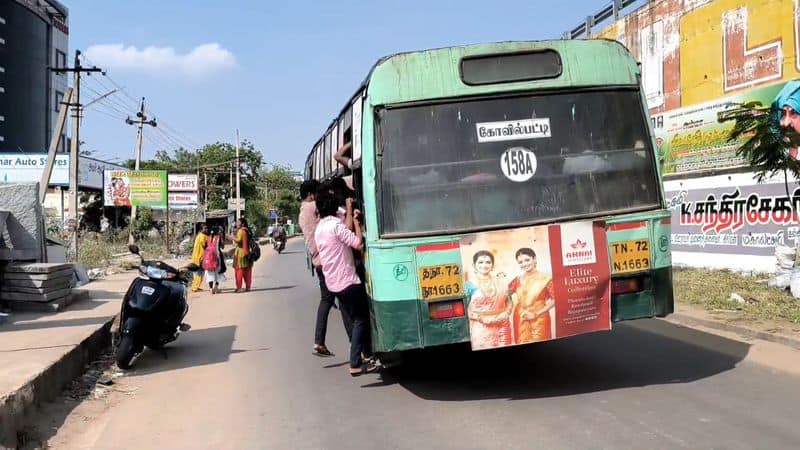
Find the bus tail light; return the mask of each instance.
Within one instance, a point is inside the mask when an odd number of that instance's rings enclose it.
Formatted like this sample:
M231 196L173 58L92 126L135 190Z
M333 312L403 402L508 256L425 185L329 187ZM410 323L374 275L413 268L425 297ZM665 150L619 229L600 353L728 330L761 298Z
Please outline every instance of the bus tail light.
M612 279L612 283L611 290L612 295L619 295L632 293L641 291L643 284L641 277L634 277L632 278L624 278Z
M448 319L460 317L465 317L465 310L463 300L455 300L457 301L438 302L429 304L429 315L431 319L436 320Z

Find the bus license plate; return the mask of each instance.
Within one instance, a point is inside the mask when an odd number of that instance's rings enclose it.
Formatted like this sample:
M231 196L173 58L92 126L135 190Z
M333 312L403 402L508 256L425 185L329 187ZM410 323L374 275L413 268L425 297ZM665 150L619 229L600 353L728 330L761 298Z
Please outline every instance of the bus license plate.
M419 268L419 281L422 299L428 301L446 298L463 297L463 282L460 265L456 264L444 264L442 265L427 266Z
M611 243L611 252L612 274L620 274L650 270L650 244L648 239L631 240Z

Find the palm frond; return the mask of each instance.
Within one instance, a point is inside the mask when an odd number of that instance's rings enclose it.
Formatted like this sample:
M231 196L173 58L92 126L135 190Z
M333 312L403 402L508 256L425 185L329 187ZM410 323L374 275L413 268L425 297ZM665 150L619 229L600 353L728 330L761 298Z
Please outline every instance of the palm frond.
M735 142L747 138L737 150L737 156L741 157L754 171L759 183L780 172L787 172L792 174L796 179L800 178L800 163L789 155L789 148L794 146L792 142L800 140L794 131L788 132L780 126L781 111L774 107L763 108L759 102L750 102L719 114L718 118L719 122L736 121L729 135L729 142Z

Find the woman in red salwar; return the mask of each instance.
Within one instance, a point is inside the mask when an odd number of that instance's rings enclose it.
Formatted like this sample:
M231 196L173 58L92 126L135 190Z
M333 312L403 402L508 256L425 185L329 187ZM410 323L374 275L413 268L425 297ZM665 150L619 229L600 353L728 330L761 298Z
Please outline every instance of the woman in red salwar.
M537 270L536 254L531 248L521 248L516 252L515 256L522 273L511 282L508 289L511 298L514 304L512 315L516 343L520 344L544 341L552 339L550 310L555 306L553 282L551 276Z

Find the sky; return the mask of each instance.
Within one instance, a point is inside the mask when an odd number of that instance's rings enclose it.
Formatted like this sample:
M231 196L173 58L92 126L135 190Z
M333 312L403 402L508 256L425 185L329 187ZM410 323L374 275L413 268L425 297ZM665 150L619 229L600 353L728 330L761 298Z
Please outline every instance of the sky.
M485 42L558 38L610 2L606 0L513 0L492 2L467 0L279 1L140 0L136 1L61 0L69 9L69 51L82 50L88 61L107 71L108 78L97 75L83 78L81 100L85 104L117 88L115 93L88 106L81 130L82 149L91 151L102 160L133 158L137 130L123 121L126 115L134 116L139 98L146 97L146 111L157 120L159 129L145 128L144 157L149 158L158 150L183 145L192 149L211 142L235 142L235 130L261 150L267 163L288 164L299 171L309 150L381 56L399 52Z

